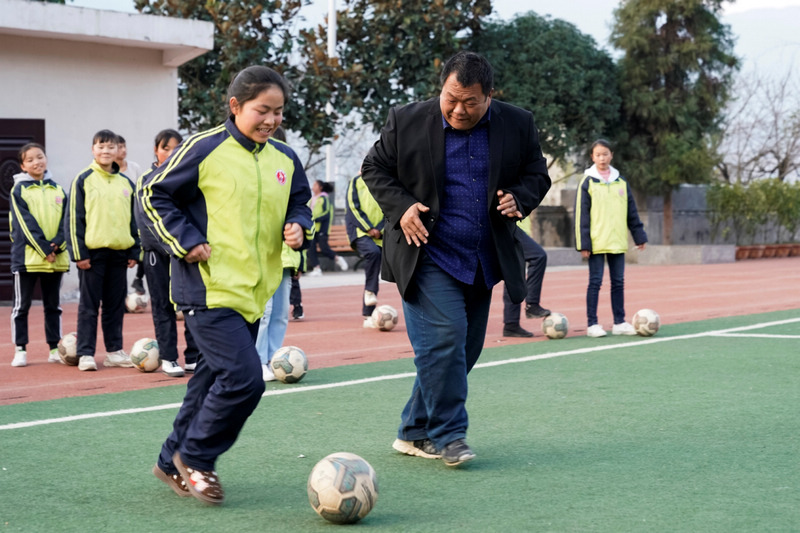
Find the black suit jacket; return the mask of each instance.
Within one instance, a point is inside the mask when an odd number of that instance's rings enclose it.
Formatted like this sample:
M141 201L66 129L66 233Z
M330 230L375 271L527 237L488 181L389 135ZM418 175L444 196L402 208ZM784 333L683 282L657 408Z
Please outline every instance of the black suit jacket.
M415 271L420 250L415 244L408 245L399 224L400 219L409 207L418 202L430 207L430 211L421 215L429 234L435 234L444 187L445 161L444 149L445 144L441 109L437 98L392 109L380 135L363 162L362 171L363 179L386 216L383 244L382 278L396 283L403 298ZM523 216L527 216L540 203L550 186L550 180L538 140L538 134L531 112L492 99L489 125L490 173L487 193L492 234L503 277L513 302L518 303L525 298L524 263L521 246L516 236L516 220L502 215L497 210L497 190L512 193Z

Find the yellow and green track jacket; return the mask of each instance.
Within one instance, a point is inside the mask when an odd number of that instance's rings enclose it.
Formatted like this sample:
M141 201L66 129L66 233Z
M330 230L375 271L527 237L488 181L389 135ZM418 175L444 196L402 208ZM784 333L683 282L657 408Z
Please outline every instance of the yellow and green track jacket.
M46 171L42 180L35 180L26 173L21 173L14 176L15 183L11 192L9 218L11 243L11 272L66 272L69 267L69 259L66 253L66 243L64 235L64 215L67 196L62 187L52 180L50 173ZM51 263L45 259L52 251L56 252L56 260ZM55 243L56 249L50 245Z
M244 136L230 118L225 124L187 138L159 168L148 175L139 190L137 201L141 203L146 228L160 239L173 257L171 265L171 298L180 310L227 308L235 310L251 323L261 318L266 303L280 283L283 270L281 255L284 223L297 223L308 231L312 227L311 214L307 204L311 195L305 172L295 152L284 143L271 139L265 144L258 144ZM206 243L211 247L209 261L189 263L182 259L193 247Z
M587 250L594 254L609 253L613 254L626 253L628 246L627 234L630 229L635 245L639 245L647 242L647 237L642 223L639 217L631 189L626 180L622 178L617 170L611 167L610 183L605 183L593 164L586 172L578 188L576 199L575 216L575 231L576 247L578 251Z
M348 237L352 247L356 239L367 236L370 229L378 229L382 235L385 223L385 217L380 207L365 184L360 174L351 179L347 191L347 202L345 220ZM382 238L373 239L378 246L382 246Z
M77 176L71 186L65 224L68 249L72 260L76 262L90 258L90 250L105 248L126 251L128 259L139 260L140 251L137 228L133 212L133 201L134 186L130 179L119 173L119 166L114 162L112 172L106 172L94 160L91 165Z
M312 207L312 217L315 226L313 231L322 235L327 235L330 231L330 227L333 223L333 215L334 217L333 205L328 194L323 192L318 196L312 199L311 203Z

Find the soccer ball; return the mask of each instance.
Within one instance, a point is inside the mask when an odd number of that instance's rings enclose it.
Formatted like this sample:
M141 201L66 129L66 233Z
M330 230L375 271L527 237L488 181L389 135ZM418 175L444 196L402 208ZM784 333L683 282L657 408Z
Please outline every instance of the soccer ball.
M633 317L633 327L638 335L648 337L656 334L660 326L660 317L656 312L650 309L640 309Z
M147 308L148 300L147 295L144 295L134 292L127 295L125 301L126 308L129 313L142 313Z
M542 331L549 339L561 339L565 337L569 330L569 325L567 317L560 313L552 313L544 319L542 323Z
M345 452L337 452L324 458L315 465L310 474L307 485L307 490L310 504L317 513L328 521L339 524L355 523L366 516L375 505L378 495L378 485L375 471L368 462L356 454Z
M75 366L78 364L77 349L77 336L75 332L71 332L60 339L57 346L60 357L63 363L70 366Z
M130 358L136 368L143 372L152 372L158 369L161 365L159 348L157 341L151 338L142 338L135 342L130 353Z
M388 305L381 305L376 307L372 314L372 320L377 328L382 331L390 331L398 324L398 313L394 308Z
M295 383L300 381L305 375L308 369L308 363L306 355L300 348L293 346L286 346L278 349L274 353L270 363L275 376L278 380L284 383Z

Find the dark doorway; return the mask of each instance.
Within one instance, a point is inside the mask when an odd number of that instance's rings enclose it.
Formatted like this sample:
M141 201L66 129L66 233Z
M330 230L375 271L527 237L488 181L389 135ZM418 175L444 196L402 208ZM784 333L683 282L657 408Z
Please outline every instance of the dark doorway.
M13 176L21 171L18 161L18 151L25 143L36 142L45 146L45 121L40 119L0 119L0 301L7 303L13 301L13 277L10 270L10 247L9 226L10 192L14 183Z

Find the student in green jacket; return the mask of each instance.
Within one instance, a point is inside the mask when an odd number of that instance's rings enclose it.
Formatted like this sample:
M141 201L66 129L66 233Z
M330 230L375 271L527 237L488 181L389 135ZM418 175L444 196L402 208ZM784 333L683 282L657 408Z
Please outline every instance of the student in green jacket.
M18 157L22 173L15 175L10 202L11 271L14 277L14 304L11 315L12 321L12 340L16 348L11 366L22 367L27 366L28 314L35 285L38 279L41 289L45 320L45 339L49 347L48 362L61 362L57 347L61 334L60 288L62 276L69 267L63 228L66 194L62 187L53 180L48 169L44 147L36 143L28 143L21 148Z

